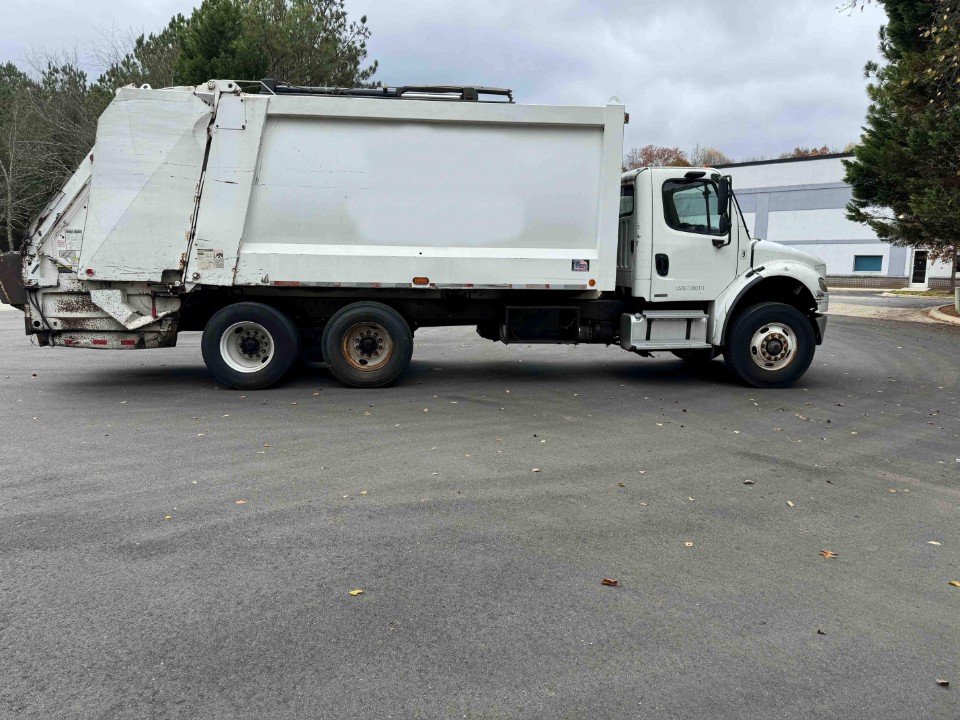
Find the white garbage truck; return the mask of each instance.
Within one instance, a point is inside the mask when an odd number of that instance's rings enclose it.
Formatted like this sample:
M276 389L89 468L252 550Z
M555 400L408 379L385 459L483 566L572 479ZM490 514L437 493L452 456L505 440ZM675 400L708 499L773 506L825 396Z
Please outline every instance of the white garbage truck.
M411 361L414 332L428 326L474 325L482 338L505 343L603 343L644 356L666 350L691 363L705 362L721 355L737 377L755 387L786 387L803 375L824 335L828 299L825 264L807 253L750 237L727 176L709 168L646 168L621 172L625 109L616 99L601 107L515 104L510 90L476 87L307 88L265 80L254 90L230 80L212 80L197 87L122 87L99 120L94 149L30 227L20 252L4 254L0 267L0 296L24 311L26 330L42 346L93 349L141 349L173 347L181 331L202 331L202 356L215 379L232 388L261 389L277 383L302 359L326 362L334 378L352 387L382 387L397 380Z

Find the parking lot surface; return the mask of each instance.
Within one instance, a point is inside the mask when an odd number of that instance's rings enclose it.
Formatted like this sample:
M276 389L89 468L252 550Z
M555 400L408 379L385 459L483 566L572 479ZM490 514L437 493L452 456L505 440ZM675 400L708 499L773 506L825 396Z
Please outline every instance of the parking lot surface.
M184 335L175 350L104 353L30 347L18 312L0 313L0 678L0 718L955 718L960 716L960 588L947 584L960 578L960 328L834 317L809 373L791 390L759 391L733 383L719 360L700 373L669 356L645 360L616 348L494 345L467 328L419 330L411 370L396 387L371 392L343 389L322 369L306 369L277 389L247 393L218 388L201 363L198 335Z

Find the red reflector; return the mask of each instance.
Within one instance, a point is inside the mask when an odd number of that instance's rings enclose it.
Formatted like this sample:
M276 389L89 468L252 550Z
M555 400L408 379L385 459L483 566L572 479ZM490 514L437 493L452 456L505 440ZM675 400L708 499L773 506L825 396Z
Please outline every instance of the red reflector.
M136 341L132 339L122 339L121 341L120 339L120 344L124 346L134 346L136 343Z
M275 286L299 287L302 284L298 281L274 281L272 284Z
M104 339L93 339L90 341L92 345L106 345L108 344L108 340Z

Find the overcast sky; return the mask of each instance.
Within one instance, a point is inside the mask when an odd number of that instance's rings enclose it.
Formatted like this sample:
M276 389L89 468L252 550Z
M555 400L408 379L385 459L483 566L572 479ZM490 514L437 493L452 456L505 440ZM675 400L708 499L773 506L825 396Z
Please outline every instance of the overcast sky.
M877 57L877 31L885 16L874 5L852 15L837 10L841 0L688 0L582 1L490 0L346 0L352 16L367 15L372 32L370 55L381 62L377 78L386 84L481 84L511 87L520 103L600 104L617 95L631 114L625 146L653 143L692 148L696 143L720 148L737 161L760 155L773 156L799 145L841 147L858 138L867 102L862 69L866 60ZM174 12L189 13L195 3L190 0L0 0L0 61L23 62L33 47L54 50L78 47L94 70L91 52L106 28L153 30L163 26Z

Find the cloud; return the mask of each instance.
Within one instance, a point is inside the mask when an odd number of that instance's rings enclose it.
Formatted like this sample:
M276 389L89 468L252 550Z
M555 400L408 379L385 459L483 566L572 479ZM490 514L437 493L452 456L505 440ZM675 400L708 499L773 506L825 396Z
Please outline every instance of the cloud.
M862 65L876 56L877 32L884 15L875 5L851 15L839 11L831 0L791 1L739 0L735 3L701 2L509 2L459 3L442 0L424 0L402 10L388 0L348 0L354 13L367 13L372 30L371 55L382 61L380 79L391 84L447 82L481 83L514 88L519 103L602 104L615 95L625 102L631 117L625 145L666 144L689 148L696 144L717 146L735 158L778 154L799 145L842 146L858 138L867 104Z
M884 18L876 3L850 16L837 10L838 0L738 0L734 3L705 0L610 2L470 0L346 0L351 16L367 15L372 32L370 55L380 61L379 79L388 84L464 83L512 87L519 102L557 104L601 104L618 95L632 116L625 144L710 145L738 159L759 155L775 155L799 145L843 145L858 138L867 104L862 68L867 60L876 57L877 31ZM22 61L31 47L88 49L98 41L98 26L151 31L162 27L174 12L190 12L193 2L173 0L0 0L0 60Z

